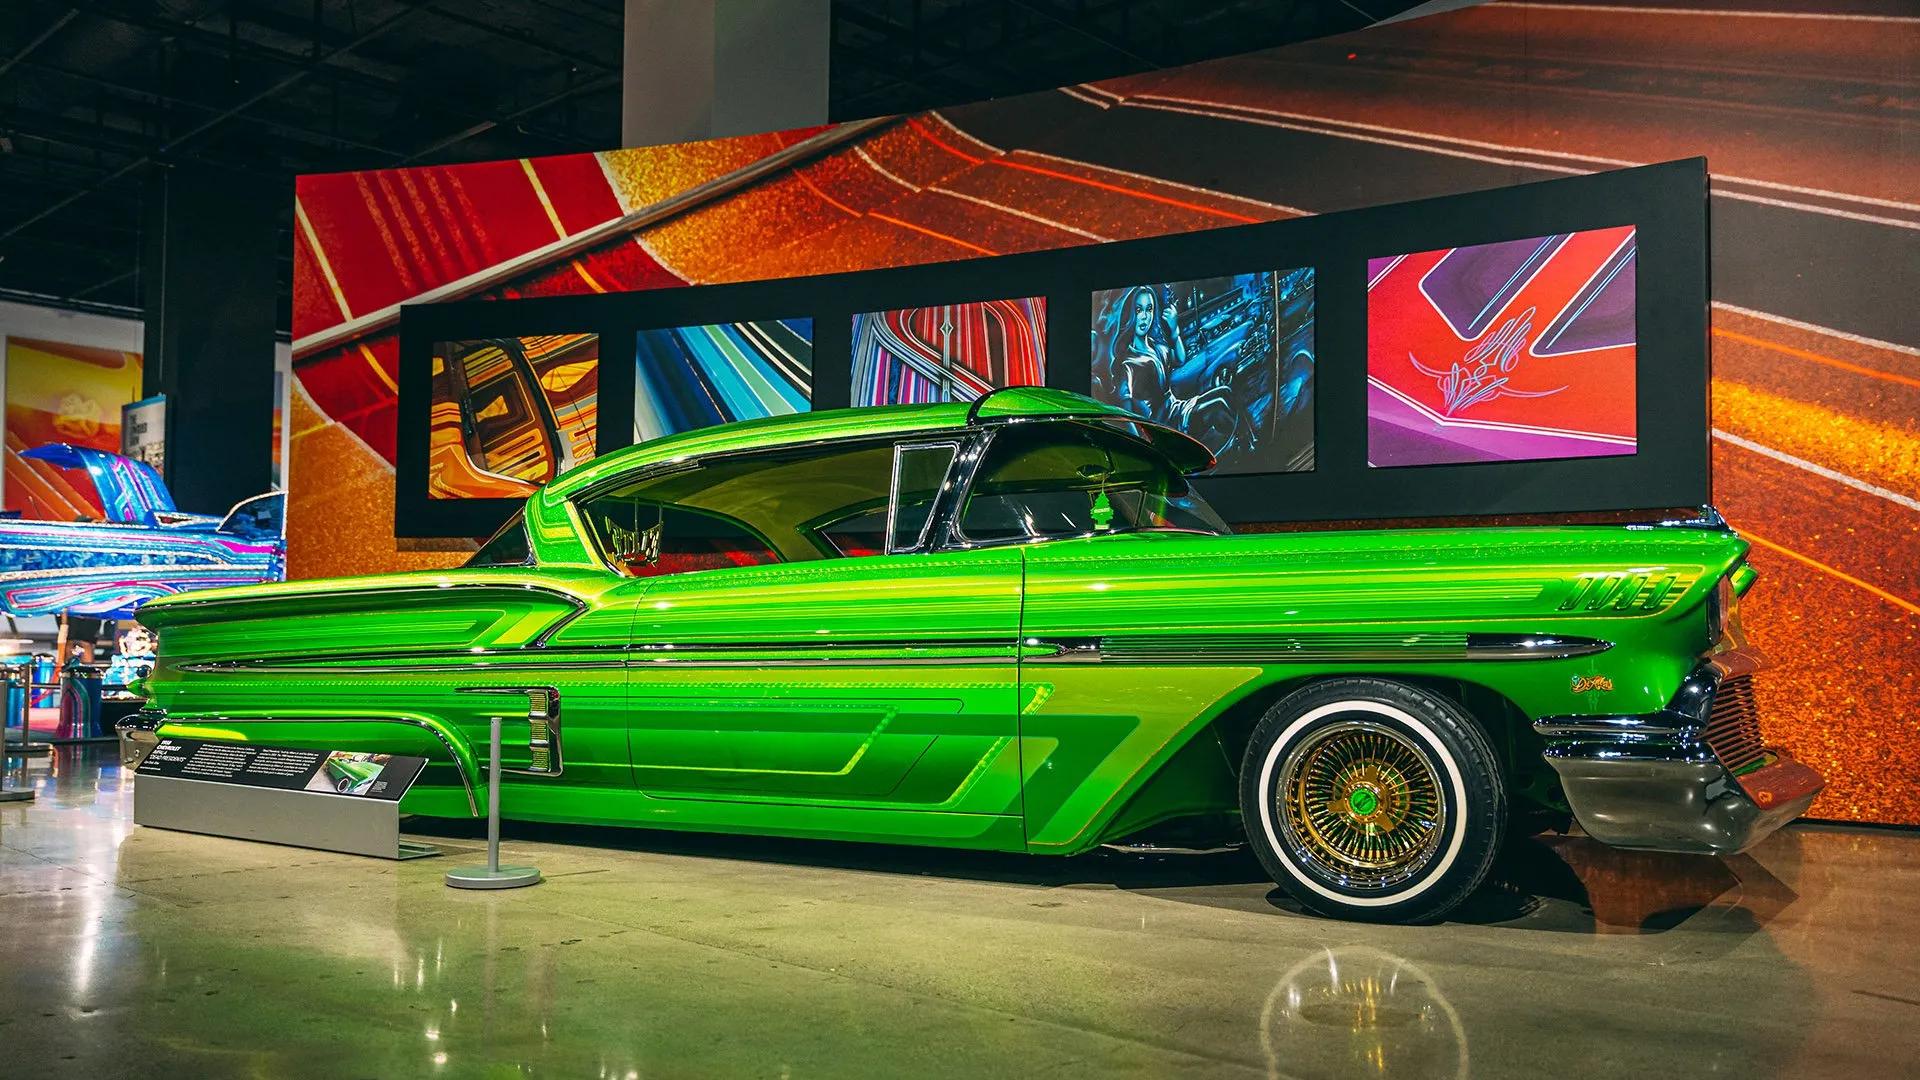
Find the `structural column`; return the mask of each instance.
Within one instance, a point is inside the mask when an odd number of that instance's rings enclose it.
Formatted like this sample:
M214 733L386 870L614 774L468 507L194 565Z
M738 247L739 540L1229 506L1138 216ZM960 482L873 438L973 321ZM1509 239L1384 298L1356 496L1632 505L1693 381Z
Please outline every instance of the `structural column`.
M165 478L181 510L221 514L236 502L270 487L277 277L275 258L277 209L293 197L280 183L210 169L181 166L156 170L149 183L144 243L145 323L144 392L166 395Z
M681 142L823 124L828 116L828 66L831 32L829 0L626 0L622 134L625 147Z

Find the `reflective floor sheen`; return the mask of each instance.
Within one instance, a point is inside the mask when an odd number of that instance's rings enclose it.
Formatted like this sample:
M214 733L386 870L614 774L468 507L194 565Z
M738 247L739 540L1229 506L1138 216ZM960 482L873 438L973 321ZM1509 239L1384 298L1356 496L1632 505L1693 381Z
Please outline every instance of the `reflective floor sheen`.
M1375 1076L1912 1076L1920 1050L1920 834L1802 826L1772 838L1752 856L1723 860L1613 853L1579 837L1522 843L1468 910L1443 926L1370 928L1302 916L1271 890L1246 856L1096 856L1067 861L599 829L509 827L508 859L542 867L548 883L504 894L456 892L440 884L447 857L401 864L134 827L130 786L105 751L64 750L31 760L38 801L0 806L0 1073L33 1077L780 1076L1074 1075ZM427 837L469 862L479 847L475 829L435 827Z

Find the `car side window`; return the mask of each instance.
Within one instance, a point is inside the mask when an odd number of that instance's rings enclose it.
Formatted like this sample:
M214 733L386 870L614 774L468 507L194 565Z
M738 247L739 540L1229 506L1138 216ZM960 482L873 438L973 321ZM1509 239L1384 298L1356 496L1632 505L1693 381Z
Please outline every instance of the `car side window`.
M217 528L218 532L253 540L276 540L284 535L285 493L273 492L243 501L232 508Z
M751 566L783 561L768 541L753 534L737 522L638 498L611 497L593 500L582 513L607 564L623 576L644 577L737 566Z
M774 562L790 562L877 554L884 549L896 454L892 441L872 439L724 455L658 472L584 498L577 505L592 541L609 566L625 576L644 576Z

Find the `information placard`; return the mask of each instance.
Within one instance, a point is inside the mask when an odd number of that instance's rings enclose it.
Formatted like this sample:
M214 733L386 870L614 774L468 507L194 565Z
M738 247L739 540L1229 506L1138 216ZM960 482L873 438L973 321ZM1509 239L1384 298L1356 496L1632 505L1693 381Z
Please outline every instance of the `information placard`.
M300 790L398 802L425 767L426 758L400 755L286 748L246 743L163 738L137 769L137 774L283 790Z
M135 821L140 825L394 859L440 854L437 848L399 839L399 802L427 765L424 757L338 750L312 750L213 740L162 738L135 771Z

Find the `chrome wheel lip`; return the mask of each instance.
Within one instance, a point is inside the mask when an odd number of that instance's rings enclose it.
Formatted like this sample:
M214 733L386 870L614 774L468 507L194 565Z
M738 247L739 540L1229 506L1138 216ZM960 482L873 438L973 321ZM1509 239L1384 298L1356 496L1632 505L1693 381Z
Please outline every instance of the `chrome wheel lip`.
M1326 883L1361 896L1388 893L1420 877L1440 853L1450 820L1443 776L1419 741L1389 724L1352 717L1334 719L1302 736L1283 758L1267 797L1280 836L1297 866ZM1301 809L1302 771L1320 752L1340 741L1364 741L1388 760L1372 762L1393 766L1345 789L1348 797L1363 789L1367 796L1353 800L1348 810L1351 820L1370 819L1390 826L1388 832L1411 827L1410 844L1387 858L1355 859L1319 835ZM1353 781L1368 757L1350 755L1341 776ZM1331 778L1322 764L1316 782L1321 800L1325 800ZM1337 811L1330 805L1324 819Z

